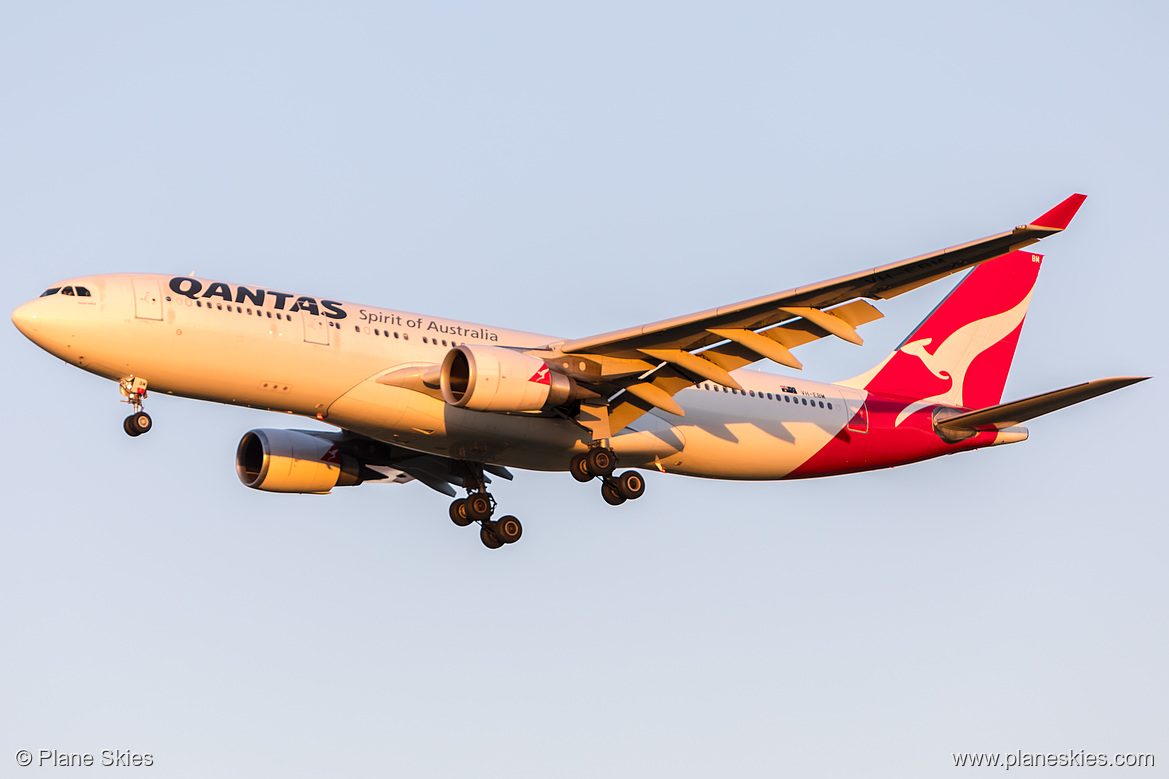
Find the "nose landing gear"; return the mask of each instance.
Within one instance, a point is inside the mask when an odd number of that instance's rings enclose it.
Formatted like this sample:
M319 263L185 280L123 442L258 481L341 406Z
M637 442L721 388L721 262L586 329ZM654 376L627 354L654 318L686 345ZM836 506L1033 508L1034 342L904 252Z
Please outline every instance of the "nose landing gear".
M136 437L150 431L152 427L151 417L143 410L144 400L147 394L147 380L130 375L122 379L120 383L120 391L124 398L124 402L131 404L135 411L123 421L123 429L129 436Z

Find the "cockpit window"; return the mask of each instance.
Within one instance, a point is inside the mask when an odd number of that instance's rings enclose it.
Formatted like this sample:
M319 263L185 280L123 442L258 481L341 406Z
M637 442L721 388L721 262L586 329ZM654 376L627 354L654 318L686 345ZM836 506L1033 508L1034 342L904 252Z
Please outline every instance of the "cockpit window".
M75 294L74 290L72 286L67 286L62 289L61 292L62 295L70 296L74 296Z
M82 297L90 297L91 295L90 291L86 288L78 285L75 289L77 296Z
M59 287L53 287L55 288L50 288L46 290L42 293L40 297L44 297L53 295L58 293L62 289Z

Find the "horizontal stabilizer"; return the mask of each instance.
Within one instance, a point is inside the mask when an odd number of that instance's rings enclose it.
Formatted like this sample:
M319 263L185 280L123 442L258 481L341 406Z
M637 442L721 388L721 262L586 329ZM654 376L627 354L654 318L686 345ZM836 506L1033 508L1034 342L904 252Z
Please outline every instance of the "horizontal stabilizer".
M1026 421L1145 380L1150 377L1113 377L1088 382L1019 400L982 409L938 420L935 425L943 430L958 431L985 428L1004 429L1018 425Z

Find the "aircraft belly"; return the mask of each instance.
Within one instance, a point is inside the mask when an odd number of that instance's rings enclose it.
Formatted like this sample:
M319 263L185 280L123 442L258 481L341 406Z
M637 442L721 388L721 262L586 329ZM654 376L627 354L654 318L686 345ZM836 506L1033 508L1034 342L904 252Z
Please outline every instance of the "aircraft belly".
M473 411L452 406L439 399L417 391L380 384L368 379L347 392L329 407L326 421L369 437L437 455L536 470L566 470L574 449L584 450L584 428L561 418Z

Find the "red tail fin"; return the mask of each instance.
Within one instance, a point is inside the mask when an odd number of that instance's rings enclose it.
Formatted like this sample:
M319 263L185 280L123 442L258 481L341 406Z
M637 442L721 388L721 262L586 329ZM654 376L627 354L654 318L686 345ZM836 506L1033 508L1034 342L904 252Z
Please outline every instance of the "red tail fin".
M978 409L999 403L1041 263L1041 255L1017 251L977 266L887 359L867 374L844 383L881 394L896 395L916 400Z

